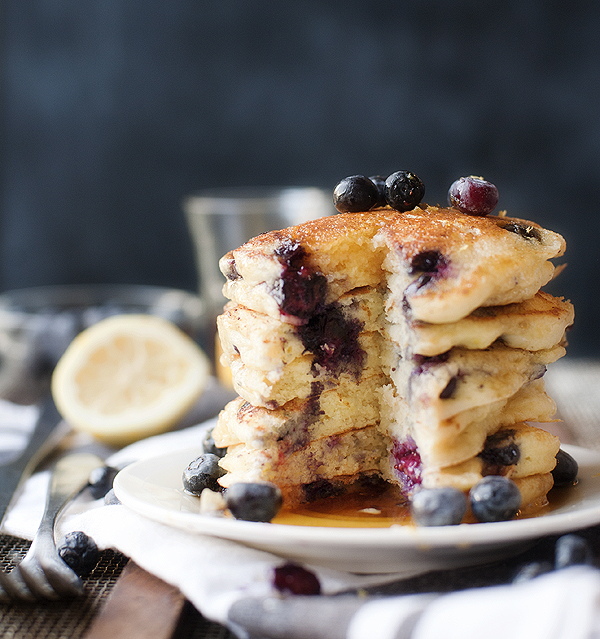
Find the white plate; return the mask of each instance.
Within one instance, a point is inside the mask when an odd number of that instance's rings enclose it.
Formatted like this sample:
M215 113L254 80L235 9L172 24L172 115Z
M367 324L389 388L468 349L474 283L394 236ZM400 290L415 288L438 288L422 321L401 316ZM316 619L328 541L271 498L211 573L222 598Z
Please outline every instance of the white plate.
M537 539L546 535L559 534L600 523L600 453L573 446L563 446L579 463L579 482L575 487L561 490L564 496L559 505L547 513L536 517L505 522L439 527L416 527L399 525L386 528L346 528L247 522L199 513L199 499L183 492L182 485L182 470L199 454L197 449L187 449L131 464L117 475L114 486L116 495L124 505L145 517L187 531L236 541L293 560L359 573L419 573L424 571L470 565L496 560L523 551Z

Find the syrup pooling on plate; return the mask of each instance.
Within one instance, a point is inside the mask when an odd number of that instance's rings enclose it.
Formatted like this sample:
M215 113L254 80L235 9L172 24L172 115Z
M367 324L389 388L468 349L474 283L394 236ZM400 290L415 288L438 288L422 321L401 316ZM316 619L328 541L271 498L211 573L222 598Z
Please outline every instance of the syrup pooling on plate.
M285 525L354 528L386 528L399 525L406 526L413 526L409 506L392 487L388 486L384 490L371 488L349 492L343 495L321 499L291 511L284 508L272 522L276 524ZM577 499L577 484L567 486L555 487L548 494L547 502L534 504L526 510L521 510L514 519L519 520L541 517L557 511L572 501ZM464 523L473 524L477 523L470 513L464 518Z
M352 490L344 494L320 499L291 511L284 508L272 522L276 524L291 525L307 525L311 526L359 528L378 527L383 528L395 525L407 525L411 523L410 509L405 499L391 486L382 487L379 483L378 487L370 487L360 490Z

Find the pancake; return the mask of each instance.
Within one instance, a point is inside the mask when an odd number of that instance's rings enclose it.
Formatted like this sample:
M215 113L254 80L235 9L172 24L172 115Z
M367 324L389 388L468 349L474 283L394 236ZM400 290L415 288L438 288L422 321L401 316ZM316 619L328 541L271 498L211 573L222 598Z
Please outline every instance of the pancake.
M228 449L220 464L227 472L219 481L225 488L239 481L268 481L280 486L288 508L323 496L336 494L366 479L377 478L397 486L399 497L409 499L414 490L448 485L466 491L489 473L512 478L521 491L523 507L542 504L551 482L559 440L529 422L552 421L556 406L545 390L543 376L547 367L565 354L565 332L575 319L571 303L540 290L556 274L553 260L565 252L563 237L532 222L507 216L467 215L456 209L421 205L401 213L388 207L342 214L261 235L223 257L219 265L227 280L223 291L230 300L218 320L223 364L231 368L234 387L240 397L226 405L212 434L217 445ZM512 464L491 464L494 453L504 449L518 451L519 459Z
M351 290L365 286L379 288L384 277L384 269L390 274L387 284L398 305L410 305L412 318L433 323L451 322L466 316L480 306L500 305L522 301L531 297L553 277L555 267L549 260L564 254L565 242L561 236L534 223L514 218L489 216L479 217L467 216L452 208L424 207L400 214L388 209L332 216L261 235L220 259L220 267L227 280L224 289L225 296L236 303L287 322L300 323ZM437 262L423 271L424 254L437 256Z

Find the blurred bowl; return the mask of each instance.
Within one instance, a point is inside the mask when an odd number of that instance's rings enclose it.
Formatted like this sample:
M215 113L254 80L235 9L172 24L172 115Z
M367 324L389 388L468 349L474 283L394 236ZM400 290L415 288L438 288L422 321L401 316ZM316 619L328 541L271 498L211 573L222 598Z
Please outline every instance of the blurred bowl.
M209 337L208 317L204 302L195 294L181 290L151 286L99 284L95 285L69 285L38 287L8 291L0 295L0 398L23 404L34 403L49 391L51 374L59 359L74 337L84 329L109 316L126 313L145 313L160 316L174 323L206 350Z

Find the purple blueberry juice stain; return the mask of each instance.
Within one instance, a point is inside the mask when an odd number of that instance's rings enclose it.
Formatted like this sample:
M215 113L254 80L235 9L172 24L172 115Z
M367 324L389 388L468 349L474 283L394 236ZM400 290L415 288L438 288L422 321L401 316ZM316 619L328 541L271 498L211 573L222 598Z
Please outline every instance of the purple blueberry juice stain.
M434 366L447 362L450 356L450 351L433 356L415 355L413 356L413 360L415 367L412 373L414 375L419 375L424 373Z
M449 263L447 258L441 252L434 250L419 252L411 258L408 270L408 275L419 275L404 289L403 302L403 309L405 313L410 312L410 298L422 288L426 287L430 282L435 281L445 276L449 268Z
M316 272L306 265L307 251L300 243L284 238L275 253L283 267L282 275L276 286L271 292L272 297L276 300L282 313L305 321L324 308L327 289L327 280L323 274Z
M359 344L358 338L364 327L363 323L354 318L349 318L337 304L326 305L327 283L325 276L311 269L307 264L308 252L300 243L283 237L281 243L275 253L283 267L282 276L277 287L270 292L276 300L282 313L297 319L298 334L306 351L314 355L313 373L316 377L323 369L333 376L337 376L343 372L350 372L358 378L364 366L366 354Z
M241 276L237 270L235 261L235 257L229 257L226 261L225 277L230 281L234 281L237 280L242 279Z
M324 413L320 405L320 397L323 390L323 384L314 381L311 385L311 393L306 402L300 415L296 418L289 420L284 431L279 435L278 440L282 445L285 453L290 453L303 448L310 443L310 439L309 430L310 426L317 422Z
M422 478L422 462L415 442L410 436L404 441L394 440L392 447L393 466L396 476L400 483L402 492L406 495L411 493L415 488L421 484Z
M348 372L358 378L364 366L366 354L360 345L358 339L365 324L354 318L348 318L338 306L332 304L322 312L313 316L307 323L298 328L298 333L306 350L314 355L313 373L318 374L317 365L336 377L343 372Z

